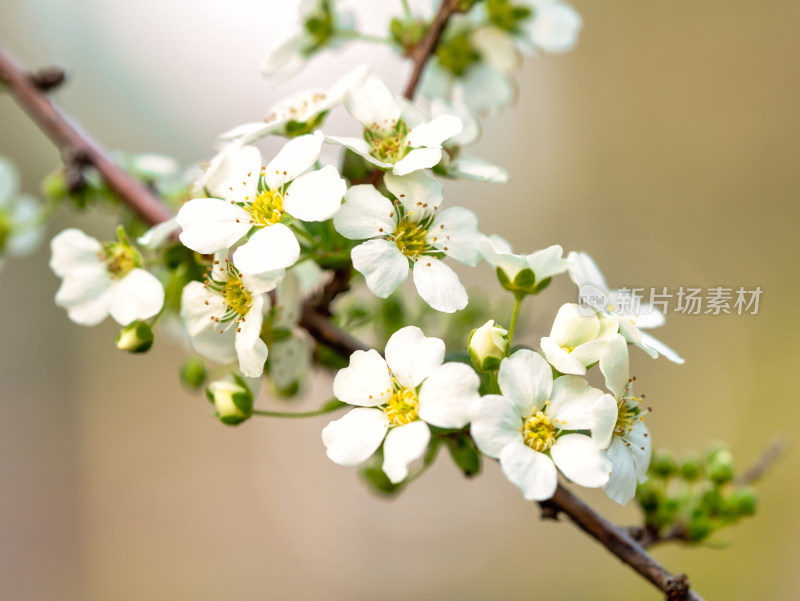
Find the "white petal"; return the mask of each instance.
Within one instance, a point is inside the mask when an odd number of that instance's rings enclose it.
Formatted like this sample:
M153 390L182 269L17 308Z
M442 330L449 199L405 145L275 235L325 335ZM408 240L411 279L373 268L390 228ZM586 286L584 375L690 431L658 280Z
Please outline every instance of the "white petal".
M605 378L606 387L612 392L616 398L622 398L623 392L628 380L629 374L629 359L627 343L623 336L617 334L604 346L599 358L599 367Z
M641 332L641 343L667 358L669 360L677 364L682 364L686 362L681 356L668 346L648 333L644 332Z
M608 291L608 286L602 273L592 258L587 253L583 252L571 251L568 255L567 259L570 263L569 274L571 280L580 288L589 283L603 291Z
M554 337L543 337L540 341L540 345L547 360L556 370L563 374L584 375L586 372L586 368L583 363L573 356L558 344Z
M168 241L170 237L181 229L177 222L177 218L173 218L153 226L137 239L139 246L149 249L159 249L164 243Z
M614 428L618 417L618 410L617 401L610 395L607 394L600 397L592 409L593 419L593 424L591 428L592 436L599 448L603 449L607 448L611 442Z
M522 270L528 268L528 263L526 258L520 255L512 254L511 247L508 242L499 236L495 235L491 235L480 240L478 248L482 256L492 267L502 269L509 279L513 281L517 274Z
M579 485L592 488L604 486L608 482L611 464L604 456L602 452L590 437L580 434L568 434L558 438L550 451L553 461L560 471L568 478Z
M617 318L619 329L619 333L628 341L646 352L651 357L655 359L659 356L658 351L643 342L643 334L631 321L628 317L623 316Z
M508 445L503 450L500 456L501 467L506 477L522 491L525 499L536 501L546 500L552 497L557 487L557 471L550 458L545 455L534 450L522 442L518 441Z
M234 328L229 328L220 333L224 326L217 324L211 317L220 317L225 311L223 296L206 288L201 282L193 281L187 284L182 291L181 304L181 317L187 329L193 348L204 357L223 364L234 361L237 357L234 346L235 332Z
M379 405L387 401L391 395L393 384L392 379L385 361L376 350L372 349L368 351L356 351L351 355L349 366L340 370L335 377L333 385L334 395L341 401L349 404L370 407Z
M407 277L409 268L407 257L401 253L394 242L381 239L370 240L359 245L350 252L354 268L365 276L367 285L372 292L380 298L387 298Z
M432 337L426 337L418 327L408 326L396 331L388 340L385 351L386 361L394 376L402 386L409 388L415 388L437 368L442 365L445 353L445 345L442 340Z
M22 195L17 197L11 217L12 227L12 232L6 242L6 248L9 254L16 256L25 256L34 252L42 242L45 232L45 227L37 223L41 209L40 202L30 196Z
M246 243L238 248L233 254L233 263L242 274L258 274L287 268L294 264L299 257L300 248L294 233L286 226L280 223L276 223L262 228L255 232Z
M235 127L219 135L218 140L222 142L234 142L238 145L245 145L250 144L280 129L285 123L284 121L276 122L272 121L268 123L262 122L247 123Z
M371 148L369 144L362 138L334 136L325 136L325 142L343 146L348 149L357 154L372 164L384 169L391 169L393 164L384 162L374 157L370 154Z
M370 77L360 85L351 89L345 101L345 106L353 117L366 127L376 126L382 129L392 128L401 115L401 106L390 89L384 81L375 77Z
M322 440L327 449L327 454L330 459L339 465L350 466L357 465L364 462L377 450L384 438L389 425L389 420L381 410L368 408L357 408L352 410L340 419L331 422L322 430Z
M265 179L270 190L275 190L294 179L312 167L319 157L324 138L320 131L311 134L301 135L287 142L275 157L267 166L265 170Z
M493 68L501 72L510 73L516 70L520 65L522 58L517 48L516 40L505 31L493 26L485 26L474 31L470 36L470 41L481 56L481 60ZM537 4L535 1L527 4Z
M163 306L165 293L163 285L155 276L143 269L136 268L112 285L109 306L110 315L121 325L126 325L134 321L147 319L157 314Z
M508 171L501 167L477 157L461 154L455 162L447 166L447 175L451 177L494 183L508 183L510 179Z
M299 71L306 61L301 52L306 43L306 39L303 35L299 34L288 38L272 49L262 64L261 69L262 75L266 78L284 79Z
M423 147L434 148L438 148L447 140L459 134L463 128L463 124L461 120L454 115L440 115L428 122L418 125L411 130L407 137L407 141L410 146L416 148Z
M404 176L399 176L392 173L385 173L384 181L387 188L403 205L407 214L417 223L433 213L443 200L443 186L434 178L422 171L417 171Z
M394 164L392 171L394 174L400 176L409 174L415 171L427 168L432 168L440 162L442 155L441 149L437 148L419 148L411 150L404 158Z
M598 400L603 396L603 392L590 386L585 379L573 375L565 375L554 380L550 405L546 408L546 413L554 422L559 429L572 430L588 430L592 428L595 422L593 410Z
M527 256L528 265L533 270L537 283L554 275L566 272L570 264L567 260L562 258L563 250L560 245L554 245L545 249L537 251Z
M50 243L51 251L50 267L58 276L63 277L73 271L90 267L103 267L99 254L102 252L102 245L97 240L74 228L69 228L56 235Z
M517 95L517 87L514 79L503 72L485 64L479 64L468 69L467 73L459 84L457 89L460 89L466 103L470 109L479 113L491 114L514 101Z
M414 263L413 274L414 283L419 294L433 309L447 313L452 313L466 307L468 303L467 292L454 271L437 258L422 256Z
M641 420L634 425L632 430L625 436L624 442L628 442L631 446L627 448L632 454L638 479L641 483L646 480L648 468L651 460L652 446L649 432L645 424Z
M604 490L609 498L620 504L625 505L635 496L637 481L632 454L621 439L615 438L605 455L612 464L612 470Z
M426 238L433 246L444 251L449 256L467 265L474 266L478 263L481 257L479 245L484 236L477 231L478 221L477 217L472 211L459 207L451 207L437 214L433 222Z
M500 367L498 375L498 382L503 395L510 399L515 405L520 416L528 417L533 410L541 409L546 401L550 399L553 385L552 371L549 365L539 354L527 349L521 349L502 361Z
M523 441L522 432L522 419L517 408L510 399L499 395L484 395L476 404L470 429L471 434L478 448L489 457L499 458L503 449L511 443Z
M390 200L381 194L372 185L356 185L347 190L344 203L338 213L334 217L334 226L339 233L351 240L362 240L394 232L395 227L394 208Z
M96 266L76 270L66 275L55 296L56 305L67 310L69 318L78 325L92 326L101 322L108 316L110 297L110 279L104 267Z
M404 480L408 475L408 466L424 454L430 439L430 429L424 421L416 421L408 424L391 429L387 435L384 445L384 457L383 470L391 482L396 484Z
M235 336L235 347L239 361L239 368L244 376L256 378L261 376L268 356L268 348L260 336L263 319L263 308L264 300L263 296L259 295L253 298L252 306L243 320L237 325L231 326L237 329Z
M210 254L232 246L248 232L251 226L249 222L251 218L250 214L243 209L224 200L213 198L199 198L191 200L182 206L178 213L176 220L182 231L179 237L182 243L190 249L203 254Z
M562 53L571 50L577 42L578 35L582 27L582 19L575 9L563 2L550 2L537 6L535 15L528 28L530 39L536 47L551 53Z
M252 199L257 195L259 179L262 165L260 152L255 146L247 146L229 145L218 154L211 162L199 183L207 193L214 197L230 201L241 202Z
M0 207L5 205L19 189L19 178L17 169L12 162L4 157L0 157Z
M286 271L282 269L280 270L265 272L258 274L241 274L241 280L245 287L253 294L262 294L274 290L285 277Z
M463 428L469 423L481 398L479 394L480 379L475 371L466 364L453 362L442 365L436 369L423 383L419 393L419 414L420 418L430 424L443 428Z
M342 199L347 189L345 181L340 176L335 167L328 165L323 168L301 176L294 180L288 188L284 197L284 207L289 214L298 219L309 222L324 221L331 218L339 211L342 204Z

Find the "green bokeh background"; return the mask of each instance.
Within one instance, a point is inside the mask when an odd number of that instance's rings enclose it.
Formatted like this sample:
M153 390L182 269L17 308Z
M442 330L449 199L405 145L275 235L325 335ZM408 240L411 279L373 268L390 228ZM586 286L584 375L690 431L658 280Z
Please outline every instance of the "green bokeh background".
M394 503L370 496L352 471L327 461L319 434L326 418L298 422L258 421L227 429L208 417L206 401L181 391L175 372L184 352L166 341L144 356L129 357L112 348L116 327L78 328L51 302L59 281L48 271L45 247L32 257L3 266L0 298L0 597L11 600L309 599L570 600L660 599L657 593L570 525L539 522L538 513L492 464L474 481L465 481L445 458ZM760 515L720 534L728 549L662 547L655 556L674 572L685 571L706 599L791 600L800 597L795 555L800 531L796 453L798 298L800 159L800 38L796 33L800 3L790 0L635 1L575 2L586 27L574 53L528 60L520 75L520 104L490 121L474 153L506 166L514 178L508 186L448 183L447 200L477 211L483 231L502 233L523 251L555 244L592 253L613 286L762 286L759 316L670 316L658 336L685 355L683 367L634 352L631 366L655 411L647 418L656 446L699 450L712 440L725 440L744 464L778 435L789 441L789 451L760 487ZM215 135L236 123L259 118L283 93L323 83L364 59L364 48L320 58L292 84L273 87L260 80L258 66L276 26L265 26L266 13L286 21L286 3L192 1L10 0L0 5L0 41L32 66L57 62L69 67L71 82L57 98L109 148L166 152L187 163L210 156ZM9 99L0 96L0 153L16 159L31 192L59 156ZM525 308L522 340L532 344L546 334L557 306L575 296L569 282L561 281ZM63 211L49 233L77 222L94 234L111 237L111 215L85 218ZM600 511L623 524L638 520L635 507L618 507L596 491L578 491ZM408 70L385 53L368 48L376 70L398 88ZM319 376L307 398L310 406L329 395L329 381ZM491 280L486 266L464 276L475 285ZM329 129L340 134L349 122L340 110Z

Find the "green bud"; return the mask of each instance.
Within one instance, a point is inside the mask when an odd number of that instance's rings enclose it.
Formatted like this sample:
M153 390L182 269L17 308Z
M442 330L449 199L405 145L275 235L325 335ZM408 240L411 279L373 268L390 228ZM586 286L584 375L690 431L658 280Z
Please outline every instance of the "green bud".
M669 451L658 451L653 457L650 467L650 471L655 475L663 478L667 478L675 475L678 471L678 464L674 456Z
M152 329L149 324L143 321L135 321L121 328L116 338L116 345L118 349L127 351L133 353L142 353L147 351L153 346L154 336Z
M653 479L650 479L645 482L640 484L637 488L637 499L643 510L647 513L651 513L657 510L661 503L664 493L662 484Z
M471 43L467 33L462 33L451 38L439 45L436 51L436 55L442 67L446 69L457 77L463 76L469 67L480 60L480 56Z
M710 479L717 485L722 485L732 480L735 476L735 468L733 456L727 449L719 449L712 452L709 457L708 464L708 471Z
M408 19L393 18L390 23L389 31L392 38L407 51L409 51L417 47L426 34L428 29L428 25L426 21L421 19Z
M201 357L195 356L187 359L180 367L180 380L186 387L192 390L197 390L204 385L207 375L204 361Z
M227 425L237 425L251 417L253 410L253 398L252 394L241 377L235 376L233 380L220 380L212 382L206 389L206 394L209 400L214 404L217 415L221 422Z
M741 487L734 491L726 500L726 504L739 516L750 516L754 515L757 507L757 496L754 490L749 487Z
M700 461L695 456L684 460L680 467L681 477L688 481L695 481L700 475L702 468Z
M496 325L493 320L489 320L481 327L472 331L468 339L468 349L470 358L474 366L479 371L486 372L499 370L500 362L506 357L508 345L508 331Z
M687 526L686 530L687 532L687 538L691 541L700 541L706 538L711 534L713 529L711 523L703 517L698 517L692 519Z

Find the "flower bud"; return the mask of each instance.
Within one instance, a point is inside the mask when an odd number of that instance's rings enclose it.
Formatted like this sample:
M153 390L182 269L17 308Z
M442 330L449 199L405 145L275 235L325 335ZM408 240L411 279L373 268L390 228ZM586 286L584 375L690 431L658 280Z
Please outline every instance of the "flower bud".
M757 505L757 496L754 490L749 487L741 487L731 493L726 502L728 506L736 515L736 517L743 516L750 516L755 513Z
M471 360L476 370L484 372L499 370L500 363L506 355L508 344L508 331L496 325L493 320L489 320L481 327L472 331L468 340L468 349Z
M653 474L659 477L666 478L670 477L676 474L679 468L675 458L669 451L659 451L653 458L651 462L650 469Z
M251 417L253 410L253 396L243 380L239 377L234 376L234 380L220 380L211 382L206 389L206 394L209 400L214 404L217 415L221 422L227 425L237 425Z
M708 461L708 471L710 479L717 485L722 485L732 480L736 476L733 455L726 449L717 449L710 454Z
M142 353L147 351L153 346L154 336L152 329L149 324L143 321L134 321L121 329L116 338L116 345L118 349L127 351L133 353Z
M192 390L196 390L202 387L206 379L206 372L204 360L200 357L195 356L187 359L180 367L180 380L186 387Z

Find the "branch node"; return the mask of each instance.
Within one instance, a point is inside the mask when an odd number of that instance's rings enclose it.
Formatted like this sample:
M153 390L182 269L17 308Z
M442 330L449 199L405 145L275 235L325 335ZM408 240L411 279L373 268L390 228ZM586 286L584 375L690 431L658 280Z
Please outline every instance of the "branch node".
M66 80L66 72L59 67L53 66L48 66L31 73L28 76L32 84L40 91L47 92L55 89L61 86Z
M665 597L667 601L686 601L690 599L689 595L690 587L688 577L684 574L678 574L670 578L665 589L666 597Z

